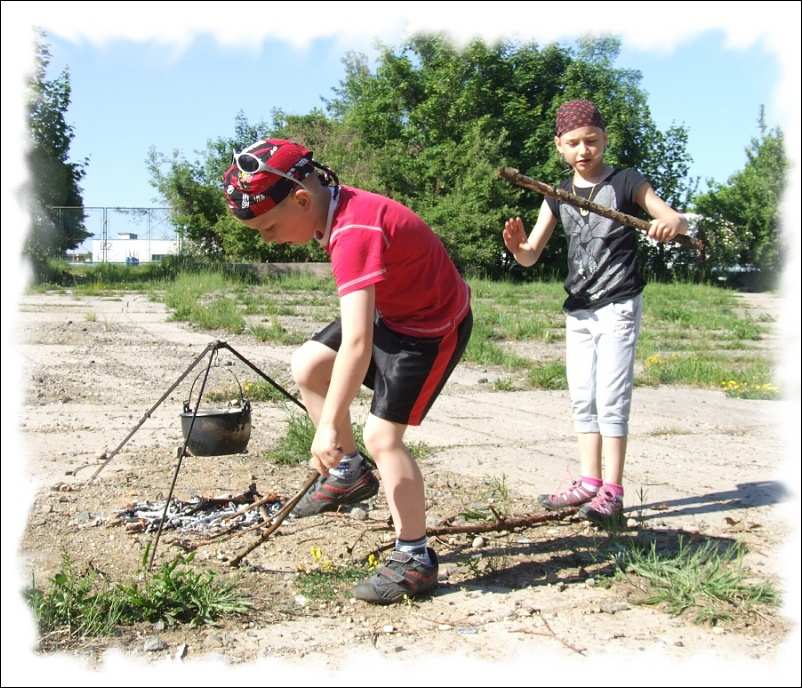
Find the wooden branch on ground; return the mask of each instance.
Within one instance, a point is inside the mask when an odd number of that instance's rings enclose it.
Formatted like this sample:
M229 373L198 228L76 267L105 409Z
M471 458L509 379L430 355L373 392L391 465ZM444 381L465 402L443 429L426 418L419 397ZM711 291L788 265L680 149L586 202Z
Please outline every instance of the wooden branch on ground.
M471 524L452 526L445 526L434 528L427 528L426 537L436 537L444 535L463 534L475 534L527 528L548 522L558 521L577 512L577 508L567 508L556 511L533 514L526 514L516 517L509 517L501 515L491 509L496 517L495 521L484 521ZM381 552L393 548L395 543L391 542L370 551ZM367 530L363 532L350 549L352 551ZM367 531L378 531L378 528L372 528Z

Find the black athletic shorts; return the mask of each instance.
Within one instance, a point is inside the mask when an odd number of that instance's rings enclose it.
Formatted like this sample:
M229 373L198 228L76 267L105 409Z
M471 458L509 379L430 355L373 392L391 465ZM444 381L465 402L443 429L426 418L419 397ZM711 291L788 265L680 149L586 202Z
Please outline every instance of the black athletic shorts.
M374 391L370 412L379 418L405 425L419 425L462 356L469 340L473 322L470 309L458 327L442 337L434 338L420 338L400 334L387 327L380 318L374 323L373 354L363 384ZM321 343L335 351L339 350L342 336L341 321L337 319L311 337L312 341Z

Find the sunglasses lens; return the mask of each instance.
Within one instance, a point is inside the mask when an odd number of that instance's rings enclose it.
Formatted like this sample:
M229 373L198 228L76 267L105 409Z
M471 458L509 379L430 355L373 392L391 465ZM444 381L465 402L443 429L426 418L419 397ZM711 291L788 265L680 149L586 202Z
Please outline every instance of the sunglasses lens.
M247 153L243 153L238 156L238 167L243 171L247 173L254 173L259 170L260 162L256 156Z

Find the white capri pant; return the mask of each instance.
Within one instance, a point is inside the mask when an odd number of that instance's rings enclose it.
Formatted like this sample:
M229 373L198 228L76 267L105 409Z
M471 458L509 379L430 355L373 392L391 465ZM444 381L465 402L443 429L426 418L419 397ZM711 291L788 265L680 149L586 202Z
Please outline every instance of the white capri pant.
M642 293L633 298L608 304L596 310L580 310L566 315L566 370L576 433L599 433L604 436L627 437L634 373L635 350L642 314Z

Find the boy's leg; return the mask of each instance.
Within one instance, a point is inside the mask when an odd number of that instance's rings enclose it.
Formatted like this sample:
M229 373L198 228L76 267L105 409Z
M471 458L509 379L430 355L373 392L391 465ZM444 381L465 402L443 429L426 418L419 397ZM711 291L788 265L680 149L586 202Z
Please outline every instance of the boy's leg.
M335 510L344 505L361 502L377 494L379 489L378 481L357 452L349 413L338 424L338 433L342 441L343 461L325 477L321 476L291 512L298 518ZM336 350L318 341L307 342L294 353L292 361L293 376L301 391L301 396L313 422L317 426L330 381ZM337 328L339 323L334 323L315 336L326 336L326 332L333 333Z
M384 565L373 575L356 586L353 592L355 598L374 603L388 604L431 591L437 586L438 562L436 552L427 547L423 477L402 441L407 426L420 424L465 350L472 327L472 316L470 311L456 329L440 339L419 339L400 335L383 326L376 328L374 342L374 398L364 432L365 445L377 463L397 534L396 546Z
M397 539L409 541L421 539L426 533L424 485L422 476L416 461L411 457L402 440L407 426L382 419L370 414L364 428L364 439L366 448L376 463L382 482L395 527Z

